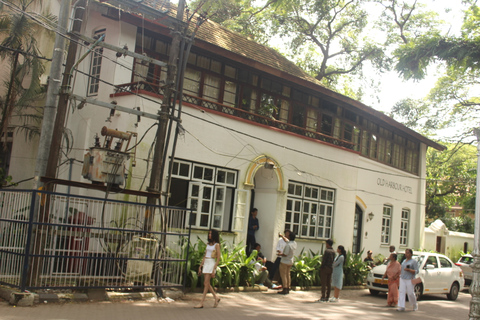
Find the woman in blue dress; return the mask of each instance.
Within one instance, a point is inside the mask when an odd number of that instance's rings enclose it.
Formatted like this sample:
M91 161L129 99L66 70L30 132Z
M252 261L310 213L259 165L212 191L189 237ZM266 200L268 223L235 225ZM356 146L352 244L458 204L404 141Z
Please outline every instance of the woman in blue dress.
M345 263L346 257L346 252L344 246L339 245L337 249L338 254L335 259L333 264L332 283L332 287L334 287L334 297L330 298L330 302L339 302L339 295L341 290L343 286L343 267Z

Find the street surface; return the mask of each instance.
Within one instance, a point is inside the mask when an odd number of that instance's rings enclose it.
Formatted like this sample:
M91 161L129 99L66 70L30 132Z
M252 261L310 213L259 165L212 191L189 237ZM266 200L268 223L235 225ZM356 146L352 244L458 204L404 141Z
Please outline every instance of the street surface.
M465 291L460 293L457 301L448 301L445 295L424 296L419 303L419 311L413 312L409 307L406 312L400 312L386 306L386 295L371 296L365 288L360 290L342 290L339 303L315 303L320 296L320 291L303 291L291 292L288 296L279 295L273 289L266 292L227 293L219 295L221 301L217 309L213 308L213 298L209 293L203 309L193 309L202 296L198 293L187 294L183 299L171 302L153 300L149 301L97 302L78 302L38 304L31 307L13 307L4 301L0 302L0 320L9 320L32 319L39 320L113 319L118 320L165 319L212 320L216 319L230 320L250 318L269 319L348 319L352 320L361 319L375 320L396 319L409 319L416 318L424 320L433 319L468 319L469 307L471 295Z

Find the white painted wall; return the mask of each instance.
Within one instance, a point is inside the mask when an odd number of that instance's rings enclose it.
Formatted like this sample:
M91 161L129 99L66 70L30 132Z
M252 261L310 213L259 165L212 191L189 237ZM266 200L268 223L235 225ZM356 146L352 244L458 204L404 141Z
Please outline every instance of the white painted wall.
M467 243L468 245L467 251L472 253L474 244L474 235L466 233L449 231L441 220L435 220L429 227L425 228L425 238L424 249L430 251L436 251L437 236L442 238L442 247L440 251L448 256L453 256L460 251L464 251L464 243Z

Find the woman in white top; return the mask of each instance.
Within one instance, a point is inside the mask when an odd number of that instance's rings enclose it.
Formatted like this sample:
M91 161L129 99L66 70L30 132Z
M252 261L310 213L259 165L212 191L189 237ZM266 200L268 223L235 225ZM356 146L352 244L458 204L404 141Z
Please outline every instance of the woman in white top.
M215 302L213 307L216 308L220 302L220 298L218 298L211 284L211 278L215 278L216 269L219 263L221 251L220 252L219 235L218 231L211 229L208 234L208 241L204 257L199 268L198 275L204 274L204 290L202 298L200 304L196 305L195 308L203 308L204 301L206 297L207 292L209 291L213 294Z

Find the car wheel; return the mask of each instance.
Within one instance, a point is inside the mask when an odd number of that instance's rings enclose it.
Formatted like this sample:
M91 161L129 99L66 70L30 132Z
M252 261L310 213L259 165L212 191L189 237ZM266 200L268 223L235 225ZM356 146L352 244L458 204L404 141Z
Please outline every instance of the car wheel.
M376 296L380 293L379 292L378 290L369 289L371 295Z
M456 282L452 284L450 291L447 295L447 298L450 300L455 301L457 299L459 292L459 286Z
M414 288L414 293L417 301L419 301L421 297L423 289L422 284L416 284Z

